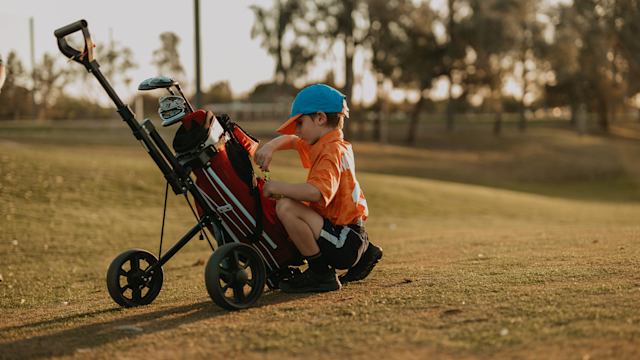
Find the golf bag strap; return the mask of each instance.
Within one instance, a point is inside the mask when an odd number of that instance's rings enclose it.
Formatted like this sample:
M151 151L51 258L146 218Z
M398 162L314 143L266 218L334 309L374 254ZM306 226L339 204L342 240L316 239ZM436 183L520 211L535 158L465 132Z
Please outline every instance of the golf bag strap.
M261 194L257 183L257 179L252 166L249 152L237 138L234 133L235 127L240 128L244 134L248 135L237 125L231 122L229 118L226 114L222 114L219 121L229 138L226 143L228 156L231 164L236 174L249 188L250 195L253 197L256 211L256 224L254 232L248 235L248 239L253 243L259 241L263 230L263 214Z

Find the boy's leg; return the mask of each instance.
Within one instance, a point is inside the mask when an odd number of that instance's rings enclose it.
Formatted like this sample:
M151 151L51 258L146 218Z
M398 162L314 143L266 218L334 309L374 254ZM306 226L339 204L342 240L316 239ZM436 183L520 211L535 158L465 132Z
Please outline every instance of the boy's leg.
M325 220L318 213L301 202L287 198L282 198L277 201L276 210L278 217L283 224L288 234L296 246L303 256L307 257L316 255L320 250L316 241L319 237Z
M356 264L345 273L338 278L343 285L349 282L361 280L367 277L372 270L381 258L383 253L383 249L379 247L370 242L369 241L369 246Z
M338 280L334 269L328 267L328 263L321 252L316 241L319 237L325 220L316 212L301 202L287 198L282 198L277 201L276 210L277 214L295 245L309 264L309 269L299 276L280 282L280 288L286 292L318 292L338 290L341 286Z

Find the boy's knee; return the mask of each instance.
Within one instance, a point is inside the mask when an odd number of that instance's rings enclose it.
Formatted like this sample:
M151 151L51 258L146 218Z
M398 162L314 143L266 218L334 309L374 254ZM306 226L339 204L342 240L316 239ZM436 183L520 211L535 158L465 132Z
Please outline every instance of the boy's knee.
M284 197L280 199L279 199L276 204L276 212L278 217L282 217L286 215L291 213L293 206L296 201L289 198Z

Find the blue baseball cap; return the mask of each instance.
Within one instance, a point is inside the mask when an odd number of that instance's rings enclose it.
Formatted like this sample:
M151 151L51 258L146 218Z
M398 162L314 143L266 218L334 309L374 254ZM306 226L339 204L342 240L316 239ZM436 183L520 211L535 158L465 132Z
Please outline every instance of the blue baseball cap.
M319 111L326 113L337 113L341 116L349 117L349 110L346 101L346 96L330 86L322 84L314 84L300 91L294 100L291 111L291 118L276 130L283 134L291 135L295 133L296 120L302 115L315 113Z

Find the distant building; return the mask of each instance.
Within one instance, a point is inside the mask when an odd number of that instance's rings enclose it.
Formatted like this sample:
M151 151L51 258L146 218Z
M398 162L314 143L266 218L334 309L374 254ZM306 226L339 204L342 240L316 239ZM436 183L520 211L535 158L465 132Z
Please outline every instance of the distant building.
M204 105L203 109L212 111L215 115L225 114L229 115L232 119L243 120L278 120L282 121L289 118L292 103L299 90L292 85L286 84L277 84L272 82L258 84L251 93L246 96L246 99L227 103L215 103Z

